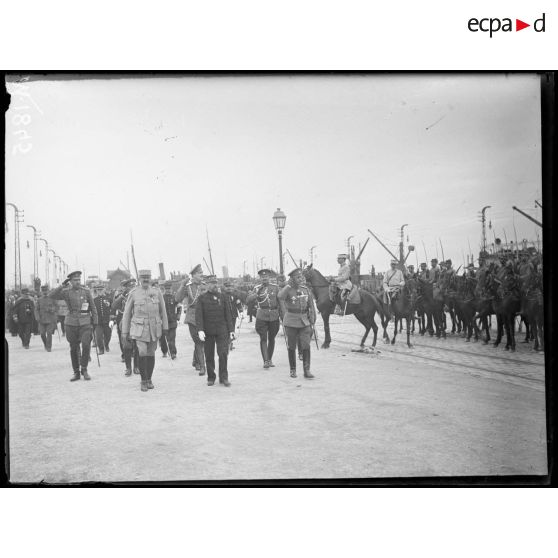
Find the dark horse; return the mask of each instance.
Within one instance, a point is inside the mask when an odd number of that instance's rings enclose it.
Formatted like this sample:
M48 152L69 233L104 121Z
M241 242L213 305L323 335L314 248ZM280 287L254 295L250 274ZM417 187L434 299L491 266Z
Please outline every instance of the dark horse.
M389 337L386 330L390 318L389 314L393 313L394 317L394 334L390 344L394 345L397 334L397 325L398 321L406 320L407 346L411 348L410 336L411 330L410 324L415 312L415 309L418 297L417 286L416 280L408 277L403 288L396 298L390 302L391 312L385 312L389 315L386 320L382 320L382 324L384 329L384 339L389 343ZM387 305L383 305L385 310Z
M336 294L336 299L333 303L330 298L330 284L326 278L317 270L311 265L305 268L303 272L307 285L311 287L315 298L318 311L320 312L324 323L325 339L321 348L329 348L331 341L329 322L330 315L334 312L335 304L339 304L342 307L346 306L340 302L339 294ZM372 347L376 347L378 327L375 322L374 317L377 311L384 326L384 319L385 319L381 301L374 295L364 290L360 289L361 302L358 304L347 303L346 307L345 314L353 314L365 328L365 333L359 346L364 347L365 342L371 328L373 330L374 336Z

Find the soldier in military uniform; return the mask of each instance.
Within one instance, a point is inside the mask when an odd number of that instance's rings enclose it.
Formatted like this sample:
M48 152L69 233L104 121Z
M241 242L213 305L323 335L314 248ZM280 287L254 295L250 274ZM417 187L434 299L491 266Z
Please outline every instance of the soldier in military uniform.
M338 271L338 275L335 279L335 283L340 291L340 297L342 302L345 301L352 288L352 283L350 279L350 267L348 262L348 258L347 254L338 254L337 261L340 266Z
M111 318L111 302L109 297L105 293L103 284L98 284L93 287L94 301L98 317L98 324L95 330L95 337L98 349L98 354L102 355L105 351L110 353L109 344L111 339L112 331L110 326Z
M136 287L136 278L130 278L121 281L121 286L122 292L116 295L111 305L111 311L115 316L116 321L122 360L126 365L125 376L131 376L132 372L132 357L133 359L133 370L136 375L140 373L138 364L139 358L137 351L137 347L122 336L122 319L126 302L130 292Z
M233 327L233 332L236 331L236 321L243 312L243 307L242 303L240 299L235 291L232 281L228 279L224 281L223 288L224 293L226 301L229 306ZM234 350L233 340L230 340L229 346L229 350Z
M440 273L441 271L438 265L438 260L435 258L431 260L431 268L429 271L429 277L428 281L433 284L434 287L437 287L440 277Z
M56 303L48 294L49 289L47 285L41 285L41 297L38 299L35 311L35 317L38 324L40 335L46 351L51 353L52 347L52 336L57 326L57 307Z
M383 300L385 304L387 304L388 313L391 314L391 303L401 291L405 284L405 279L402 271L397 268L398 260L392 259L390 266L391 268L384 274L383 283L383 289L384 295Z
M178 304L185 300L186 308L185 321L188 325L190 335L194 343L194 349L192 365L198 371L200 376L206 375L206 367L203 341L199 338L196 323L196 306L200 296L205 290L205 284L203 281L203 271L201 265L197 264L190 272L191 278L187 277L183 281L175 294L175 299Z
M81 361L81 374L86 381L91 379L87 371L89 361L92 336L92 328L97 326L98 320L96 308L90 290L80 285L81 271L74 271L68 275L66 280L61 285L50 292L48 296L57 300L65 300L68 308L68 314L65 320L66 338L70 345L70 353L74 375L69 381L80 380L80 359Z
M313 327L316 317L316 311L311 291L308 287L302 285L302 272L298 267L289 273L290 281L279 291L278 298L282 311L284 328L287 339L290 376L296 379L296 350L299 343L302 350L304 377L310 379L314 378L310 371L311 354L310 349Z
M168 322L168 335L160 337L160 346L163 353L163 357L166 358L169 351L172 360L176 359L177 351L175 342L177 326L179 318L177 308L178 304L172 291L172 282L167 280L164 284L164 292L163 296Z
M121 325L123 338L128 342L135 342L139 353L138 364L141 376L141 391L146 391L154 388L152 378L155 362L155 353L160 335L168 335L168 320L163 295L159 289L151 286L151 272L147 270L139 270L140 286L130 292L127 299Z
M263 361L263 368L268 369L275 366L272 361L275 345L275 339L280 327L279 317L279 303L277 297L279 290L277 286L270 283L272 271L268 269L262 269L257 272L261 280L260 284L256 285L252 294L257 298L255 300L257 308L255 329L260 338L260 348Z
M17 326L18 333L22 341L22 345L25 349L29 349L30 340L34 324L35 316L35 305L32 299L28 288L23 288L21 291L21 295L15 302L12 309L12 317L13 321Z
M217 278L213 275L207 278L208 290L200 296L196 308L196 322L199 337L204 344L204 350L208 377L207 386L213 386L216 378L215 369L215 346L217 350L219 364L219 383L227 387L231 385L228 379L228 373L227 364L229 339L234 339L234 332L230 310L230 306L226 300L226 295L218 291Z

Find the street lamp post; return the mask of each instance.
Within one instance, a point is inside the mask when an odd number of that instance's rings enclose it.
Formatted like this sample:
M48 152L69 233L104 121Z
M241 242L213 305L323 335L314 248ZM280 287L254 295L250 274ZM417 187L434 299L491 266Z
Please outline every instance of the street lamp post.
M57 277L56 258L57 257L56 252L52 249L50 248L47 250L53 254L53 286L55 282L56 284Z
M58 275L56 279L56 284L60 283L60 275L63 274L62 261L60 257L61 256L55 255L55 261L57 257L59 262L58 269Z
M48 263L49 261L48 250L49 252L48 243L45 239L41 238L38 240L40 240L45 243L46 248L45 253L45 284L49 285L49 265Z
M15 211L14 222L14 232L15 238L14 242L15 250L15 256L14 283L14 287L17 291L18 285L21 290L21 269L20 248L20 244L19 223L24 221L24 210L19 210L15 204L8 202L5 204L13 207Z
M284 274L283 258L282 243L282 232L285 226L286 220L286 214L279 209L281 208L277 208L277 211L273 215L273 221L278 234L279 248L279 270L281 275Z
M311 265L313 265L313 257L314 249L318 246L312 246L310 250L310 257Z
M34 272L34 282L38 277L38 256L37 241L39 237L40 233L33 225L25 225L28 227L33 229L34 233L33 244L34 256L33 260L34 268L33 266Z

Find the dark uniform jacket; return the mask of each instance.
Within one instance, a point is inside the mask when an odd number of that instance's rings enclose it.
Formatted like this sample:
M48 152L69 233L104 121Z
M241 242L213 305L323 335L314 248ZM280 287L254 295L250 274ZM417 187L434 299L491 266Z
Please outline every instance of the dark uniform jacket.
M33 323L34 319L35 310L35 306L33 301L30 297L26 296L22 296L15 301L12 311L12 315L17 318L17 323Z
M115 316L117 324L120 324L121 322L129 291L127 292L123 292L115 296L111 305L111 311Z
M90 290L81 286L76 289L72 287L66 288L62 285L48 293L48 296L56 300L60 299L65 300L68 307L68 313L65 319L66 326L83 326L90 325L92 321L94 325L98 325L98 317L97 312Z
M39 298L37 302L35 313L36 320L42 324L52 324L57 322L57 304L50 296L44 295Z
M98 295L94 300L95 307L98 315L99 323L104 324L109 324L111 317L111 305L110 298L105 295Z
M175 295L175 300L179 303L186 299L186 303L187 307L186 312L186 322L192 325L196 326L196 317L197 313L196 310L198 301L205 286L203 283L196 283L191 281L186 285L181 285Z
M198 331L204 331L205 334L214 335L227 334L233 331L232 319L229 305L226 300L225 295L218 292L214 293L206 292L199 297L196 307L196 324Z
M239 314L243 310L242 303L236 294L223 293L226 301L229 305L231 316L233 321L238 318Z
M178 303L176 302L174 294L170 293L171 294L163 294L164 301L167 315L169 329L176 328L177 326L177 322L179 318L177 314L177 307Z
M279 290L277 286L269 283L267 286L263 285L257 285L252 293L256 295L256 303L257 309L256 320L273 321L279 320L279 305L277 297Z

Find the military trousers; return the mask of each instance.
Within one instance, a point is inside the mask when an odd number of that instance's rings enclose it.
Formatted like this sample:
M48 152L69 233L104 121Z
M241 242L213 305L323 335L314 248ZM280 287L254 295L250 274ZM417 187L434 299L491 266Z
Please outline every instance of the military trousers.
M28 347L30 342L31 335L33 327L33 323L29 322L25 323L19 322L18 325L18 333L24 347Z
M176 336L176 326L174 327L169 327L168 334L165 336L161 336L160 341L160 346L162 351L165 355L170 351L171 356L176 355L177 351L175 342Z
M256 318L255 329L260 338L260 349L264 363L267 361L272 360L275 346L275 338L279 330L280 324L279 320L268 321L259 319Z
M297 327L285 326L285 331L287 339L288 349L293 350L297 349L297 345L300 350L305 350L310 349L311 340L312 336L312 326Z
M200 371L205 373L206 367L204 348L204 344L199 337L197 327L189 323L188 322L189 331L192 339L195 345L194 348L193 361L192 363L196 368L199 367Z
M112 330L108 323L104 323L102 324L98 324L95 328L95 337L99 353L103 353L105 349L108 350L110 341L112 336Z
M219 381L222 382L228 380L228 373L227 364L228 358L229 336L226 331L216 335L206 334L204 345L205 360L206 362L208 381L215 381L216 377L215 370L215 348L217 348Z
M70 346L70 352L72 365L74 372L79 373L80 365L82 369L86 369L88 365L89 361L92 337L92 325L76 326L78 325L66 325L66 338Z
M52 347L52 338L53 334L56 329L57 324L52 322L47 323L39 323L39 332L44 345L47 350L50 350Z
M58 321L61 325L62 336L63 335L65 335L65 316L63 315L59 315L57 319L58 319Z

